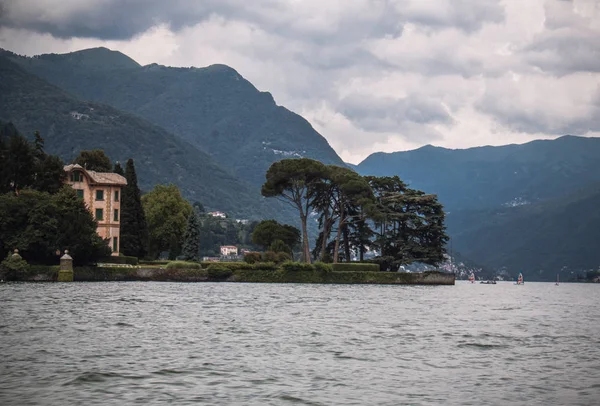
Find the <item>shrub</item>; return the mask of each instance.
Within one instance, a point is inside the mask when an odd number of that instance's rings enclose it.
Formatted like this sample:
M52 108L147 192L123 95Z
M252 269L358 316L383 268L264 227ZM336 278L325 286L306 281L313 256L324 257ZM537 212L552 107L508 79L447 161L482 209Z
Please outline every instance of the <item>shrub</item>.
M138 258L136 257L119 255L121 256L112 256L99 259L97 262L101 263L114 264L119 264L138 265Z
M275 239L271 245L270 244L269 250L278 253L287 253L291 254L292 250L291 249L285 242L280 239Z
M277 259L276 263L283 263L288 261L292 261L292 257L289 253L285 252L278 252L277 255Z
M335 263L331 264L333 271L340 272L377 272L380 270L380 266L375 263Z
M166 269L170 270L173 269L201 269L201 265L200 264L195 262L179 261L171 261L166 265Z
M9 254L5 260L0 263L0 279L13 280L23 280L27 274L29 267L28 263L18 254Z
M394 270L392 268L396 267L396 265L399 265L395 259L391 256L380 256L369 260L368 263L376 264L379 265L379 270L384 271L390 271Z
M259 262L254 264L253 265L253 270L276 270L279 268L277 264L273 262Z
M314 270L315 269L313 265L305 263L300 262L296 262L288 261L282 264L282 269L289 272L310 272Z
M215 263L210 265L207 269L208 278L216 280L223 280L229 278L233 274L233 270L228 266L223 264Z
M313 264L315 271L323 273L329 273L333 271L333 268L331 264L329 264L321 262L317 262Z
M261 261L261 254L258 252L249 252L244 255L244 261L249 264L254 264Z
M262 262L273 262L278 263L278 254L275 252L271 251L267 251L263 253L262 254L261 258Z

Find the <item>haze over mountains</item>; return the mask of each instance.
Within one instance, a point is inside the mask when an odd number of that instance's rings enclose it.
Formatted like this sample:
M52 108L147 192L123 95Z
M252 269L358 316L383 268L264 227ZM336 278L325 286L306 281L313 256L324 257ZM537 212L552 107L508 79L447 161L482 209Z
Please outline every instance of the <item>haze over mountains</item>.
M158 183L176 183L190 200L246 218L277 218L291 223L294 218L291 212L276 202L260 197L260 187L267 169L275 160L301 156L317 159L329 164L343 165L342 161L321 135L302 117L276 104L269 93L259 91L232 68L222 65L213 65L206 68L172 68L154 64L141 66L126 55L103 48L97 48L61 55L43 55L31 58L0 51L0 119L13 122L26 136L38 129L46 140L47 150L70 162L81 149L103 148L113 160L135 159L140 180L146 190ZM566 136L553 141L537 141L526 144L453 150L428 146L413 151L372 155L353 168L360 173L379 176L398 175L412 187L437 194L449 213L448 224L454 248L470 259L495 269L507 268L509 272L525 268L536 272L538 278L554 279L556 271L566 266L566 273L600 266L600 254L596 248L600 229L600 170L597 163L600 155L600 139Z

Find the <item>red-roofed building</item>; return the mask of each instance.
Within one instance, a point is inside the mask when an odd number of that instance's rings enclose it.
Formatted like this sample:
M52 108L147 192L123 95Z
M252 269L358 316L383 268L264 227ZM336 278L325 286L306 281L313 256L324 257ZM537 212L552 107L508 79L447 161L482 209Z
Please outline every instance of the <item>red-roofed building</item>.
M73 164L63 167L68 176L66 183L70 184L77 193L79 197L83 199L86 205L98 223L97 233L104 239L108 239L114 256L119 254L120 240L120 209L121 193L122 187L126 186L127 182L125 178L119 174L98 172L88 170L77 164Z

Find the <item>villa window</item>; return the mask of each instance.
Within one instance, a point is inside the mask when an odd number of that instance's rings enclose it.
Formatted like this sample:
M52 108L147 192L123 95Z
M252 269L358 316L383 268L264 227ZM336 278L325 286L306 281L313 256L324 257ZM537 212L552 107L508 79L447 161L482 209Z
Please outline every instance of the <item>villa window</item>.
M75 182L79 182L83 181L83 176L81 172L79 171L75 171L71 173L71 181Z
M113 220L116 222L120 221L119 220L119 211L118 209L114 209L114 215Z
M103 219L103 209L97 208L95 211L95 216L97 221L102 221Z
M96 190L96 200L99 201L103 201L104 199L104 190Z
M83 199L84 197L84 190L82 189L76 189L76 193L79 198Z
M118 237L113 237L113 244L112 251L114 252L118 252Z
M117 189L114 193L114 200L115 202L119 202L119 192Z

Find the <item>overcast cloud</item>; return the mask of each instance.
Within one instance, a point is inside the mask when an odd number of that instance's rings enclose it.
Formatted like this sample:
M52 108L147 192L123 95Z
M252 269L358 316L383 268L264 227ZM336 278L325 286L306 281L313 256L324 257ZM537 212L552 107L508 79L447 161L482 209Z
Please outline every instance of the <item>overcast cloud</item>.
M170 0L0 0L0 46L20 54L61 53L102 45L125 53L142 64L157 63L173 66L205 66L216 63L229 64L261 90L270 91L277 102L306 117L346 161L357 163L372 152L412 149L429 143L452 148L525 142L538 138L551 138L566 134L600 136L600 2L596 0L281 0Z

